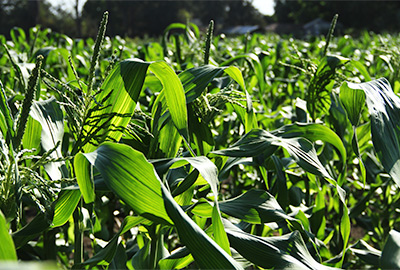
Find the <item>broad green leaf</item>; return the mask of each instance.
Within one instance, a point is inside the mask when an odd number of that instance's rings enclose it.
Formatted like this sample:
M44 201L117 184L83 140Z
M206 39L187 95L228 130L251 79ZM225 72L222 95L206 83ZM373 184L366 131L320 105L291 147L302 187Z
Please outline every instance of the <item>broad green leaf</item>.
M340 222L340 233L342 237L343 243L341 265L343 265L344 260L348 242L350 237L350 234L351 226L349 214L347 206L344 204L340 206L343 208L343 213Z
M347 113L347 115L350 121L353 126L358 126L359 121L361 114L362 111L365 105L365 94L363 90L361 89L353 89L349 87L347 82L345 82L341 85L340 90L340 99Z
M276 133L280 136L277 136L267 131L259 129L254 129L242 137L242 138L229 148L212 152L213 154L234 157L253 157L260 156L262 153L265 158L273 154L279 146L286 149L290 155L297 163L301 167L306 171L313 174L324 177L333 185L335 186L341 201L345 204L345 192L328 172L319 160L315 149L312 143L308 140L302 137L285 138L282 134Z
M59 105L54 97L43 101L34 101L31 108L30 116L41 124L42 128L41 135L41 144L44 151L48 151L56 147L56 150L51 153L50 157L55 158L62 158L61 148L61 144L64 134L64 120L63 113ZM64 162L52 162L45 165L46 171L53 180L58 180L63 177L67 177L64 167Z
M235 217L243 221L256 224L272 222L277 222L286 219L290 221L295 220L295 219L287 215L283 210L275 198L266 191L256 189L252 189L237 197L227 200L220 202L219 205L222 212L233 217Z
M215 78L221 76L223 73L223 68L219 68L209 65L205 65L203 66L197 67L186 70L178 75L182 83L184 90L185 90L186 100L187 103L191 103L203 93L210 82Z
M249 157L256 156L261 154L266 153L266 155L271 155L277 150L278 146L273 143L279 140L277 137L266 131L262 130L252 130L252 131L243 136L242 138L230 147L226 149L214 151L211 153L218 155L223 155L231 157Z
M344 86L352 90L356 89L363 90L366 96L366 101L371 120L371 129L373 145L383 166L399 187L400 185L400 117L400 99L393 91L388 81L384 78L360 84L348 83Z
M323 265L314 259L309 252L299 232L297 231L282 236L272 237L263 237L252 235L241 230L225 219L225 226L230 241L233 248L237 250L242 256L256 265L264 268L285 269L313 269L317 270L326 269L335 269Z
M132 258L131 263L132 261L132 265L135 270L146 269L151 269L150 258L150 241L146 241L146 242L143 247L139 249L139 251L135 253L135 254Z
M252 104L251 98L245 87L244 80L242 74L238 68L233 66L230 66L224 70L225 72L226 73L238 83L245 93L246 97L246 104L245 125L245 131L248 132L252 129L258 127L255 117ZM243 108L238 108L238 106L233 106L238 110L242 109Z
M214 228L214 234L216 242L223 247L224 250L230 254L229 247L229 243L225 232L223 228L220 211L218 205L218 186L219 184L217 167L207 158L203 156L198 157L178 158L168 161L164 161L170 166L174 163L185 161L192 165L200 174L205 181L210 185L214 198L214 206L212 212L212 225ZM189 188L186 181L177 188L181 190L181 186ZM195 179L191 180L190 178L186 178L191 182L190 185L194 184Z
M163 198L161 193L160 182L154 171L153 167L145 158L143 154L125 145L107 142L99 146L96 151L83 154L91 164L99 171L107 185L113 191L138 214L148 219L158 223L173 224L165 210Z
M324 142L327 142L333 145L339 152L341 156L343 164L345 166L347 158L346 150L339 136L333 131L329 128L325 126L320 124L308 123L294 123L296 124L286 125L276 131L270 132L276 135L284 138L303 137L309 140L314 141L320 140Z
M221 66L226 66L231 64L232 63L241 59L246 59L249 63L253 69L258 81L259 87L261 93L264 89L265 85L264 73L261 62L259 58L256 54L252 53L242 55L238 55L222 63L221 62Z
M279 137L263 130L255 129L248 133L231 147L226 149L212 152L213 154L224 155L234 157L246 157L257 156L263 153L270 155L280 146L286 149L289 153L304 170L317 175L326 177L328 179L334 182L333 178L329 174L319 160L317 156L316 151L311 142L304 138L300 137L289 138Z
M232 258L199 228L197 224L188 217L174 200L171 195L166 189L156 174L152 165L144 158L143 154L125 145L105 142L94 152L84 154L91 164L98 170L109 187L137 213L148 219L158 222L175 225L181 240L190 250L197 263L201 268L216 269L240 269Z
M86 116L87 118L84 128L84 133L85 137L91 136L96 138L84 144L84 152L90 152L95 150L98 144L105 140L110 140L119 141L122 135L123 130L128 124L132 116L143 85L148 68L150 64L137 59L129 59L118 63L104 81L101 88L103 90L98 94L94 96L94 100ZM92 126L96 126L95 130Z
M191 263L193 262L193 257L189 252L187 248L178 248L177 250L167 257L166 257L161 260L160 260L158 264L161 270L180 269L182 269L186 267Z
M399 269L400 267L400 233L394 230L391 230L382 251L382 254L380 260L380 265L382 269Z
M17 260L17 256L16 251L13 240L10 234L9 233L9 229L4 216L2 212L0 210L0 239L1 243L0 248L0 261L15 261Z
M58 198L54 203L54 216L52 224L52 227L58 227L63 225L69 220L78 204L81 197L81 193L80 190L65 190L60 193Z
M185 95L183 87L181 82L178 77L172 69L164 62L155 62L150 65L150 69L162 83L166 101L172 120L181 135L188 141L188 135L187 112Z
M94 202L95 198L94 183L93 178L90 173L92 169L89 162L86 158L82 153L79 153L75 156L74 161L74 168L77 181L78 184L81 192L86 204Z
M212 219L213 235L216 243L221 247L222 247L225 252L230 256L231 256L230 247L229 241L223 225L222 220L221 213L216 199L215 202L212 212Z

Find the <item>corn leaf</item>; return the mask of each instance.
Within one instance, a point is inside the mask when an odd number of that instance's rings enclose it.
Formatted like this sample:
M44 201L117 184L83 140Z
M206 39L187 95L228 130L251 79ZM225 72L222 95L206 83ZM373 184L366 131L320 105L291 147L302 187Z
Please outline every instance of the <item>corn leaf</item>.
M64 134L64 120L63 113L59 105L54 97L50 98L50 99L42 101L34 101L31 108L30 115L32 118L40 123L42 127L41 136L41 144L44 151L48 151L56 147L57 148L49 156L56 159L58 158L62 158L61 148L61 144ZM57 180L63 177L67 177L67 173L64 168L64 162L52 162L44 165L46 171L53 180Z
M279 129L271 132L271 133L284 138L303 137L311 141L315 141L320 140L332 144L339 152L341 156L343 164L345 166L347 158L346 150L339 136L333 131L329 128L325 126L320 124L308 123L294 123L296 124L286 125Z
M299 232L297 231L282 236L274 237L262 237L249 234L241 230L225 219L224 222L228 236L233 248L235 248L242 256L256 265L264 268L285 269L335 269L323 265L315 260L310 254Z
M162 83L166 101L172 120L175 126L178 130L181 135L188 141L188 135L187 112L185 95L183 87L181 82L178 77L172 69L164 62L155 62L150 65L150 69Z
M122 223L119 230L112 238L107 244L107 245L98 252L92 257L84 262L79 266L85 265L89 265L92 267L96 265L106 265L110 264L116 254L120 235L128 231L132 228L136 226L145 221L144 217L139 217L127 216Z
M382 269L399 269L400 267L400 233L394 230L389 231L389 235L382 251L382 254L380 260L380 265Z
M185 243L188 248L191 252L199 268L204 269L242 269L240 265L236 262L219 246L205 233L201 229L195 222L188 217L174 200L168 191L162 185L162 190L165 201L165 206L168 213L172 220L173 220L179 236L182 242Z
M24 135L22 140L23 146L26 149L31 149L36 148L34 149L39 149L41 141L41 136L42 128L41 124L30 116L28 119Z
M54 215L52 225L53 228L58 227L63 225L69 220L78 204L81 197L81 193L80 190L65 190L60 193L60 194L58 198L54 203Z
M42 234L43 232L49 228L51 224L52 217L48 211L47 216L45 213L41 212L36 215L32 221L31 221L19 230L13 233L12 235L14 243L16 248L20 248L21 247L30 241L36 238Z
M197 224L188 217L174 200L171 195L166 189L156 174L152 165L144 158L143 154L129 147L129 146L106 142L101 145L95 152L87 153L83 154L95 168L99 171L107 185L136 212L142 216L157 223L174 224L182 241L186 244L195 259L196 263L202 268L215 269L241 269L232 258L199 228Z
M353 245L350 249L353 253L364 261L364 262L377 268L380 266L380 260L382 253L382 252L378 250L371 246L363 240L359 240L356 244Z
M237 197L227 200L223 201L219 203L221 211L226 214L239 219L243 221L255 224L265 223L272 222L276 222L287 219L288 220L295 220L295 219L287 215L283 210L279 204L274 197L267 192L262 190L252 189Z
M105 140L119 141L122 135L123 130L128 124L132 116L146 76L147 70L150 64L137 59L125 60L117 64L102 84L102 91L93 98L95 99L90 108L84 128L84 133L85 137L90 136L94 138L89 142L84 145L84 152L90 152L95 150L98 144ZM92 130L95 124L96 129ZM98 107L100 103L100 109Z
M0 212L0 239L1 243L0 248L0 261L15 261L17 260L17 256L15 248L14 243L10 234L9 235L9 230L5 217L1 211Z
M363 90L361 89L353 89L349 87L347 82L345 82L341 85L340 90L340 94L339 96L342 103L347 113L347 115L350 121L353 126L358 126L359 121L361 114L362 111L365 105L365 94Z
M74 165L75 173L78 185L86 204L94 202L95 198L94 183L93 179L90 174L91 169L90 164L86 157L81 153L79 153L75 156L74 161Z
M83 154L91 164L99 171L107 185L113 191L137 213L148 219L158 223L171 224L173 223L166 213L160 187L160 182L154 171L153 166L145 159L144 155L128 146L107 142L101 145L96 151Z
M381 78L381 79L359 84L347 83L342 86L344 91L355 90L363 90L366 96L366 101L371 120L371 131L373 144L379 158L383 166L393 179L398 186L400 186L400 118L400 99L393 91L389 83L386 79Z

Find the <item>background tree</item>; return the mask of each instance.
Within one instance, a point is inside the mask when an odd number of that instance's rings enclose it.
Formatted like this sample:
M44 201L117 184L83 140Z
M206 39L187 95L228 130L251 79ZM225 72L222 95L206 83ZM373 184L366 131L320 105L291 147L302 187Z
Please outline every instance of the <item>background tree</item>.
M298 24L304 24L316 18L321 18L330 21L335 14L339 14L339 22L343 24L344 28L350 28L358 30L365 29L377 32L390 31L398 31L400 24L400 1L307 1L299 0L293 1L279 0L275 0L275 12L274 17L277 22L288 22Z

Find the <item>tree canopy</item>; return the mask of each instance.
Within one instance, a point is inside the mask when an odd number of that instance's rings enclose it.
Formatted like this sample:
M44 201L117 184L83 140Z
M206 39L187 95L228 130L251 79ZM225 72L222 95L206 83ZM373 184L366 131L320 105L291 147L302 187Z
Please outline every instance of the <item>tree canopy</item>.
M304 24L316 18L321 18L330 21L335 14L339 14L339 21L345 28L362 29L371 30L376 32L389 31L398 31L400 24L400 1L311 1L297 0L293 1L281 0L275 0L275 12L274 16L276 21L283 22L288 22L298 24Z

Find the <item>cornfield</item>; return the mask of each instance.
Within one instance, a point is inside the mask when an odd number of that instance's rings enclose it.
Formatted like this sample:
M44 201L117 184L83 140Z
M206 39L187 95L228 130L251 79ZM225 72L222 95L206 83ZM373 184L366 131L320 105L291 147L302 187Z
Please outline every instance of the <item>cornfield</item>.
M17 27L10 31L10 41L1 36L0 65L0 242L0 268L13 269L158 269L395 269L400 268L400 69L399 36L364 33L358 38L334 35L335 17L328 35L301 40L270 34L254 34L235 37L214 34L212 21L206 33L201 33L196 25L175 23L168 26L160 39L136 40L105 36L108 17L107 11L103 16L96 39L78 40L37 27L26 33Z

